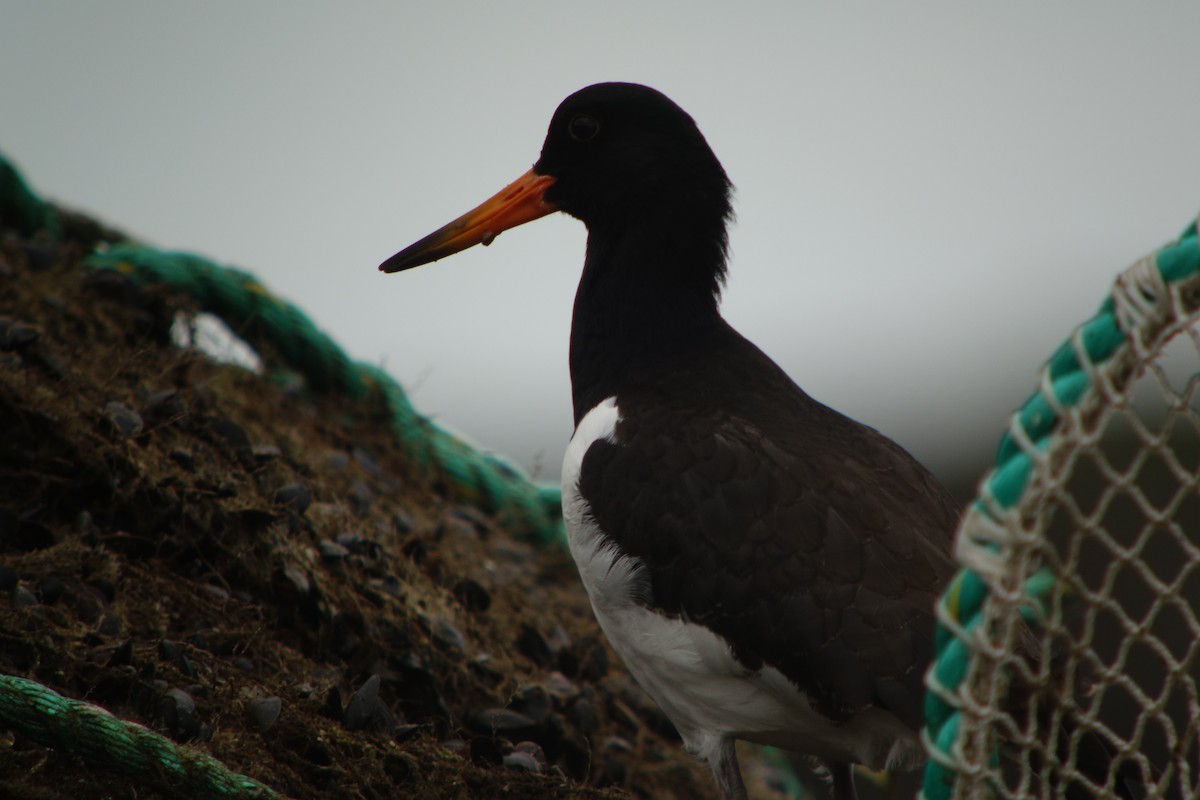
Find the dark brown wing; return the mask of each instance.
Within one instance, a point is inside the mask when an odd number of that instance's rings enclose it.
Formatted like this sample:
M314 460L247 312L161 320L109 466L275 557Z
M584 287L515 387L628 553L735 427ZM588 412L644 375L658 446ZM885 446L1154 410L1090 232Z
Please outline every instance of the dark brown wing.
M889 709L914 729L921 724L922 675L932 655L933 602L954 571L948 550L958 510L937 481L907 453L881 435L822 406L793 425L774 425L771 439L757 425L713 409L693 411L657 397L618 397L621 414L616 443L598 442L589 449L581 469L580 489L600 527L623 553L646 561L655 607L711 628L730 642L736 657L749 668L773 666L808 692L818 710L839 720L873 704Z

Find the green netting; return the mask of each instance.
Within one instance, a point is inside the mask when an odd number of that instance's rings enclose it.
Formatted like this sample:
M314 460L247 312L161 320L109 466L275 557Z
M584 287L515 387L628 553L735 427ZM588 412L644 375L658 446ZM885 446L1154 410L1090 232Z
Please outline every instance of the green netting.
M938 607L937 658L928 675L926 743L930 754L921 795L932 800L952 797L1049 797L1196 796L1200 764L1197 643L1200 639L1200 330L1200 247L1195 223L1175 242L1123 273L1095 316L1079 327L1043 368L1039 390L1015 415L998 449L997 461L960 526L955 551L964 568L945 591Z
M223 798L229 800L270 800L282 796L252 779L235 773L204 753L175 743L139 725L118 719L98 706L64 697L34 681L0 674L0 726L14 729L39 743L57 748L95 763L102 763L143 783L151 782L183 795L198 798Z

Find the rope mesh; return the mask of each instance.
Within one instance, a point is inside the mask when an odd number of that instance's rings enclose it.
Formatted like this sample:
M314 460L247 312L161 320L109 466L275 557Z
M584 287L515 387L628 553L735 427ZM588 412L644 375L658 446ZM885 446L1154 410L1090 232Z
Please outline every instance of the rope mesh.
M965 567L939 605L938 659L929 677L930 761L923 793L928 797L1140 797L1187 798L1200 796L1200 526L1200 251L1193 225L1178 242L1126 270L1096 317L1081 326L1043 370L1040 390L1016 416L1000 448L998 464L960 527L956 553Z

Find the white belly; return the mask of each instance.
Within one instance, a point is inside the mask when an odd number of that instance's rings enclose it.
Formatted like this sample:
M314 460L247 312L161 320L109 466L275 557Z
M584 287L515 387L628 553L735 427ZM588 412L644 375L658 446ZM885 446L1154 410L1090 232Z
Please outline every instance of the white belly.
M658 614L646 607L650 589L642 561L632 558L614 559L615 553L592 518L578 486L580 468L587 449L598 440L614 441L619 412L613 397L594 407L580 422L565 455L563 469L563 511L571 551L598 620L609 641L636 680L672 720L689 751L707 759L724 738L740 738L827 759L860 763L876 769L914 764L924 757L917 736L887 711L867 710L847 723L835 724L813 710L806 697L773 667L751 672L737 662L726 642L704 626Z

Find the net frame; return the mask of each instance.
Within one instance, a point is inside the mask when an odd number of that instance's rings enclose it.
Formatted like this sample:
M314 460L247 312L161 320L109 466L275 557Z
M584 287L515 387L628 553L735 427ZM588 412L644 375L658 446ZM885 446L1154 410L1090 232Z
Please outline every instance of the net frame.
M965 514L956 537L955 554L962 567L939 601L936 659L927 677L925 744L930 756L920 797L936 800L952 797L1062 796L1068 786L1089 796L1117 797L1114 774L1092 781L1075 767L1084 736L1097 736L1112 755L1153 773L1139 749L1144 728L1141 722L1128 741L1107 728L1077 697L1074 670L1061 671L1060 659L1027 659L1019 654L1033 629L1044 651L1071 639L1070 659L1086 656L1096 616L1072 633L1061 623L1066 595L1088 589L1066 573L1046 540L1050 514L1063 503L1063 484L1079 451L1094 448L1110 414L1129 405L1129 389L1148 374L1165 381L1155 364L1164 347L1177 336L1189 337L1200 356L1200 249L1195 221L1176 242L1141 260L1120 275L1096 315L1079 327L1042 369L1039 389L1013 417L998 450L997 462ZM1180 754L1156 786L1170 780L1195 787L1197 765L1187 761L1196 749L1200 712L1194 677L1187 674L1200 640L1200 609L1192 607L1187 615L1194 644L1181 656L1160 647L1155 653L1169 665L1170 680L1183 680L1190 722L1168 732L1167 749ZM1158 605L1183 603L1180 587L1200 566L1200 547L1176 526L1172 533L1185 557L1184 566L1170 583L1142 569ZM1200 475L1166 459L1181 487L1165 506L1134 497L1141 513L1154 525L1169 530L1184 495L1196 492ZM1093 537L1137 570L1139 551L1111 539L1097 518L1076 514L1075 541ZM1127 471L1110 470L1102 477L1122 490L1150 452L1170 451L1164 438L1142 429L1137 436L1144 446ZM1011 715L1010 685L1015 680L1026 686L1055 689L1054 702ZM1125 646L1115 665L1102 665L1100 679L1136 695L1137 687L1121 673L1130 648ZM1003 774L999 744L1022 765L1015 787ZM1143 622L1125 617L1127 640L1154 643ZM1157 698L1137 697L1150 716L1164 713L1166 689ZM1112 599L1112 578L1085 599L1093 605ZM1056 750L1061 725L1070 714L1073 728L1062 752ZM1199 391L1200 375L1194 375L1184 393L1183 405ZM1035 691L1028 704L1038 706L1039 696Z

